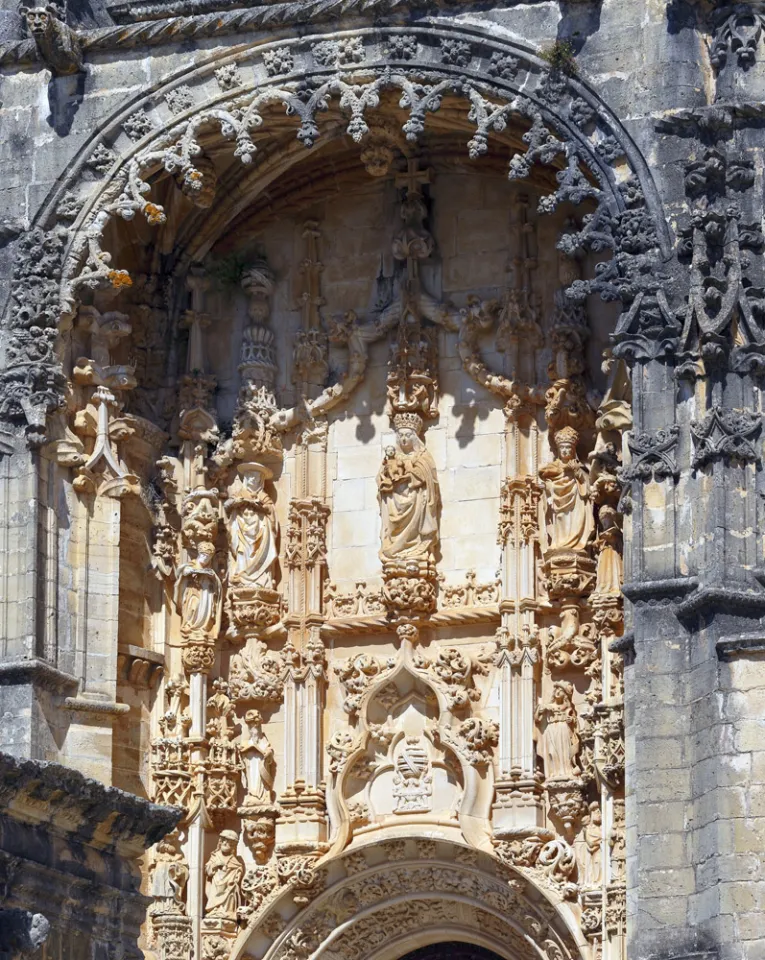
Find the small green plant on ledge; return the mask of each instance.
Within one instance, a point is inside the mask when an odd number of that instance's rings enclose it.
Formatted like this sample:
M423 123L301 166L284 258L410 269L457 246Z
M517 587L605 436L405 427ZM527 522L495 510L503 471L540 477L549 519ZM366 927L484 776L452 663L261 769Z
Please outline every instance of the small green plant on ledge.
M547 62L553 70L571 76L576 75L578 71L573 45L570 41L558 39L552 44L542 49L540 53L541 58Z

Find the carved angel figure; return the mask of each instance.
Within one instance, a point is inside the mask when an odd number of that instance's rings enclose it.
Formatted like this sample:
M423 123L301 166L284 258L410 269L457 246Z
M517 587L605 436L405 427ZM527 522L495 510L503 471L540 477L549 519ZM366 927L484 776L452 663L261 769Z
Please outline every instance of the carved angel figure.
M236 920L237 912L241 902L240 885L245 872L243 863L236 854L238 835L233 830L225 830L221 832L217 847L211 855L205 868L205 874L207 878L206 889L206 917Z
M537 710L537 720L546 720L546 726L543 737L543 754L547 780L567 780L578 776L580 772L576 759L579 748L579 738L577 732L577 716L573 701L573 685L567 681L558 681L554 683L552 701L539 706Z
M244 464L239 467L241 478L237 478L232 496L225 505L228 518L229 546L229 579L232 584L244 584L272 589L274 584L274 567L277 557L276 541L278 526L273 502L263 488L269 473L261 464Z
M185 640L205 639L216 636L219 631L221 616L221 582L216 572L211 568L216 548L209 542L201 542L198 548L198 554L196 559L180 566L176 572L175 602L181 617L181 632Z
M590 484L586 470L575 454L579 436L573 428L565 427L555 433L554 441L558 451L558 458L540 469L539 474L545 484L548 500L549 519L548 524L549 550L569 550L582 551L586 549L594 533L594 518L590 495Z
M379 555L383 561L416 561L433 562L438 540L438 515L440 495L435 464L421 437L422 419L414 413L399 413L394 418L397 443L395 449L389 448L377 478L382 520L382 548Z

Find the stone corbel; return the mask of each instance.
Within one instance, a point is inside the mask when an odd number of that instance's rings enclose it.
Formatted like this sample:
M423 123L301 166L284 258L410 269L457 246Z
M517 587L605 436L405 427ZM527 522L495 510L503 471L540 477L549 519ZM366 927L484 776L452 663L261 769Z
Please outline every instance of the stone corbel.
M164 670L165 659L163 654L156 651L150 650L130 644L119 645L118 652L118 677L124 682L136 688L144 688L155 689L158 684Z

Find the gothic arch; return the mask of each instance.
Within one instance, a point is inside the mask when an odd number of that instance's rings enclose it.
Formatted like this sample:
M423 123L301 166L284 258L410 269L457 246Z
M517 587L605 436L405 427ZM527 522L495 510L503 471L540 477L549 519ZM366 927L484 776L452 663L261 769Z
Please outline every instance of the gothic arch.
M311 891L290 886L271 900L266 900L236 942L230 960L252 957L258 960L297 960L308 957L326 960L396 960L413 948L451 940L474 944L497 955L502 960L568 960L583 956L584 940L571 921L569 908L557 897L540 888L518 870L504 865L492 856L455 843L418 838L398 838L372 843L336 858L326 858L313 874Z
M112 116L78 156L41 212L37 227L49 231L44 242L38 228L24 239L26 256L41 263L39 283L19 275L12 292L10 325L15 331L5 378L10 387L5 418L26 425L30 439L41 441L46 415L62 403L63 386L56 354L55 329L69 321L87 291L103 287L119 290L133 282L115 242L114 223L143 220L150 230L165 224L170 213L156 196L158 181L169 176L201 209L184 212L185 243L169 258L174 272L181 277L259 194L299 161L304 146L320 150L335 136L346 135L363 149L381 135L369 123L393 110L400 127L393 140L410 150L443 110L448 125L465 134L470 159L480 160L492 139L506 143L511 153L508 177L522 181L537 168L548 180L539 208L548 213L563 203L589 204L590 213L559 240L567 253L612 251L613 257L597 274L572 285L571 296L581 300L591 291L628 305L649 289L657 258L668 256L669 238L658 195L645 160L619 121L580 77L550 70L538 53L508 34L474 25L430 19L409 27L380 27L310 35L250 45L222 59L211 56L202 65L177 74ZM138 227L129 237L136 247L152 243L145 227ZM219 172L204 156L212 151L229 165ZM56 292L47 281L51 274L62 278ZM30 299L44 301L30 318Z

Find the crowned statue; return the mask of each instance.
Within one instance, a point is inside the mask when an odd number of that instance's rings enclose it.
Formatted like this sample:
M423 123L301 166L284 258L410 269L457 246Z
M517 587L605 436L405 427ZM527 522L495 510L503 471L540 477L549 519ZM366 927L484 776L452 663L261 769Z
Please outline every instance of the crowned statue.
M229 546L229 582L233 585L258 586L271 590L274 585L274 569L277 558L277 545L278 524L273 502L264 489L265 482L272 475L267 468L257 463L245 463L238 466L240 476L236 480L231 496L226 502L225 507L228 520Z
M547 527L550 551L585 551L594 534L594 519L588 474L577 456L576 450L579 437L577 431L569 426L555 432L554 441L559 457L540 469L539 474L546 487L549 514Z
M418 414L409 412L396 413L393 419L397 445L386 448L384 461L377 478L378 494L382 517L382 545L380 557L384 564L388 562L406 563L411 562L431 564L435 561L439 530L438 523L440 496L435 463L422 438L423 420Z

